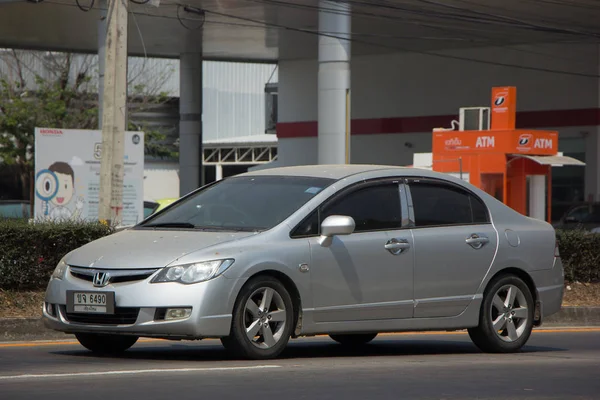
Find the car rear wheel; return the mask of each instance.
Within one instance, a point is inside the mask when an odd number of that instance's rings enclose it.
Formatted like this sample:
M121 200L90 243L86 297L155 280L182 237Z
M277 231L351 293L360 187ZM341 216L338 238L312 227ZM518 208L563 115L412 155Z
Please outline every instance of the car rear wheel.
M529 339L533 327L534 309L534 300L530 290L523 280L513 275L507 275L499 278L492 282L484 296L479 322L479 326L468 330L470 336L475 345L483 351L493 353L508 353L518 351Z
M118 354L124 352L136 343L138 339L138 336L92 334L88 333L77 333L75 335L80 344L92 352L100 354Z
M366 344L373 340L377 335L377 333L368 333L364 334L333 334L329 335L332 339L339 343L343 345L350 346L358 346Z
M221 339L223 345L237 356L252 359L268 359L277 357L287 345L293 328L294 315L291 297L282 283L273 277L267 276L259 276L251 281L242 288L234 306L232 325L230 335Z

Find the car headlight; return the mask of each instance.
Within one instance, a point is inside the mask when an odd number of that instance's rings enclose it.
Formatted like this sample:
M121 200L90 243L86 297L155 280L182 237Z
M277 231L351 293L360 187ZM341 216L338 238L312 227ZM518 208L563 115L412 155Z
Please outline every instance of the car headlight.
M234 263L234 259L225 259L223 260L217 260L194 263L170 266L164 268L152 279L151 283L176 282L186 284L191 284L206 281L216 277L222 273Z
M63 279L66 272L67 268L68 267L63 258L58 264L52 274L52 278L61 280Z

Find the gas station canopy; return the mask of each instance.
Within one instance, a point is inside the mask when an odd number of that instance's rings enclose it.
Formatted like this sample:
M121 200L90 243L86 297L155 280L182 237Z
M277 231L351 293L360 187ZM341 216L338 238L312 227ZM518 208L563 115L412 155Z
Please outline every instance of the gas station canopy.
M347 0L352 8L352 56L370 54L412 51L423 52L440 52L460 48L526 44L548 42L591 42L597 39L597 14L589 11L595 2L590 0L573 0L568 2L533 0L505 0L501 4L494 0L425 0L379 1ZM201 46L205 60L273 61L289 59L317 59L318 0L277 0L154 0L142 5L129 1L130 14L128 35L130 54L177 58L182 53L190 50L190 46ZM106 6L104 0L0 0L0 48L17 48L96 53L98 24L101 8ZM204 10L204 16L189 10L186 6Z

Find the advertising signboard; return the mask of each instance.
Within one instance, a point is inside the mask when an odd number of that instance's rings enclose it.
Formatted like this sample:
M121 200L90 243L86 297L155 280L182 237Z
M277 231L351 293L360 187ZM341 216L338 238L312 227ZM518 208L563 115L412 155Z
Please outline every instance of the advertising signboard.
M100 130L84 130L35 128L35 184L34 219L65 220L79 220L98 221L98 213L101 151L102 147L102 135ZM122 225L133 225L143 219L144 142L144 132L125 132L124 176Z

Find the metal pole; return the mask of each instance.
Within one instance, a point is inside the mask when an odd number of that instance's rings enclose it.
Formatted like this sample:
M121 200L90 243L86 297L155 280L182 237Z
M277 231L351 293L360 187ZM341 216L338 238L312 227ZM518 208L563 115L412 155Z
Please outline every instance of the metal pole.
M179 105L180 111L179 136L180 136L179 155L180 181L180 196L184 195L203 185L204 181L202 159L202 115L203 105L202 101L203 83L202 69L203 63L201 51L187 52L180 55L180 101Z
M318 79L318 164L342 164L350 162L350 86L351 26L350 5L346 3L324 0L320 0L319 5L323 10L319 10L319 32L325 34L319 36L318 60L319 66ZM326 36L328 34L336 37Z
M120 225L122 218L124 159L124 137L126 121L127 81L127 46L128 4L127 0L110 0L108 12L108 25L105 54L105 66L102 133L102 148L100 178L99 209L99 219L115 226Z
M463 172L462 161L462 157L459 157L459 166L460 178L462 181L463 177Z

